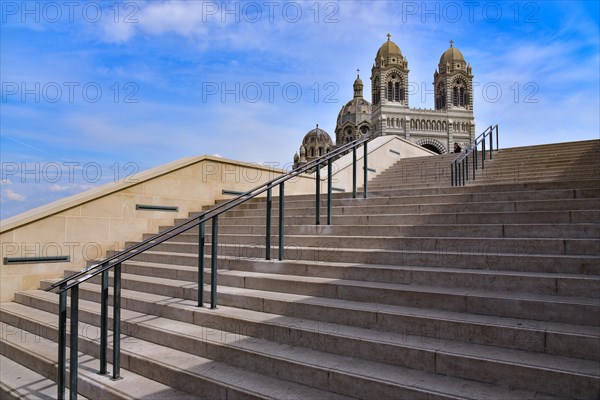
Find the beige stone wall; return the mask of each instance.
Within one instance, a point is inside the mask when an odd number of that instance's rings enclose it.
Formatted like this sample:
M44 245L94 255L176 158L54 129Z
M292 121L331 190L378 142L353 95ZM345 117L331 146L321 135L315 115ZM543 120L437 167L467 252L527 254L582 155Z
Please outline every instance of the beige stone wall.
M173 225L175 218L186 218L189 212L201 210L203 206L214 204L216 200L231 198L233 196L221 194L223 190L245 191L261 185L286 171L214 157L200 156L180 160L146 171L131 179L106 185L50 204L2 221L0 228L1 254L2 264L0 268L0 302L11 301L15 291L39 288L39 280L61 277L65 269L82 269L88 261L104 258L109 249L122 249L126 241L140 241L144 232L157 233L160 226ZM402 158L428 155L432 153L399 137L385 136L374 139L369 144L369 168L375 169L376 173L369 172L369 180ZM335 162L333 178L333 186L350 192L352 188L352 155L348 154ZM286 183L286 195L314 193L315 183L313 176L304 174ZM70 257L70 262L5 265L4 257L32 257L66 255ZM178 206L178 212L136 210L136 204L170 206ZM358 186L362 186L362 147L358 153ZM327 191L326 168L322 172L322 193ZM401 154L391 153L390 148Z

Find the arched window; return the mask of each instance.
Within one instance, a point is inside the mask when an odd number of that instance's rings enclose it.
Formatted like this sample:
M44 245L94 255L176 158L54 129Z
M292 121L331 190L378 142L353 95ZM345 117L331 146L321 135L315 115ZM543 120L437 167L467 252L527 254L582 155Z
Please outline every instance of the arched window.
M372 101L373 105L376 105L380 103L380 99L381 95L380 90L380 85L379 80L377 77L374 81L373 85L372 96Z
M440 82L437 87L436 90L436 109L442 109L446 108L446 88L443 82Z
M311 147L310 152L311 153L310 156L313 157L315 156L315 148L313 147Z
M390 77L387 83L387 97L388 101L395 102L401 102L405 100L404 87L403 83L402 78L395 73L393 73Z
M453 105L460 107L466 107L468 104L468 93L467 86L464 80L458 78L453 85Z

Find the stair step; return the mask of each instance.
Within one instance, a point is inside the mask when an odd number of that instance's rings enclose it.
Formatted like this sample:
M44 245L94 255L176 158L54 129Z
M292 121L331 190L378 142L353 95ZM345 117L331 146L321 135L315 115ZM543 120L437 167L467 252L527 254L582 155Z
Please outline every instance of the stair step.
M57 335L56 324L56 315L48 314L44 324L35 324L13 325L3 322L9 315L3 311L6 304L2 304L0 328L2 335L0 339L0 353L6 358L40 374L46 380L57 381L58 347L54 341ZM123 368L120 376L124 379L113 381L107 376L97 375L99 360L80 351L78 367L78 398L127 399L166 399L179 400L190 399L188 394ZM2 369L3 382L9 371ZM29 308L27 313L34 313L37 311ZM56 386L54 392L50 398L56 398ZM67 347L67 360L71 357ZM68 390L68 368L67 370L67 394ZM15 302L10 307L18 306ZM110 371L113 365L109 365Z
M52 380L46 378L34 371L4 356L0 355L0 369L2 372L2 382L0 382L0 398L8 400L22 400L26 399L35 400L44 400L56 398L57 386ZM84 400L87 398L78 394L78 399Z
M424 204L420 203L397 205L360 205L349 207L332 207L332 215L382 215L411 213L444 213L501 212L546 211L573 210L600 210L600 198L586 198L584 199L540 200L507 201L466 203L438 203ZM266 211L257 209L241 210L235 209L224 213L225 217L259 216L264 217ZM285 216L315 215L315 207L294 208L285 207Z
M600 283L600 277L587 275L538 273L531 272L462 269L451 268L362 264L326 262L260 260L254 259L221 258L220 267L236 271L241 271L325 278L432 286L468 289L480 289L492 291L509 291L548 295L600 298L598 287ZM194 282L197 278L197 266L190 266L144 262L130 260L122 264L123 272L139 275L180 279ZM204 278L208 280L211 272L206 269Z
M531 254L527 252L519 254L511 254L497 253L493 248L477 252L461 252L441 248L436 251L423 251L372 249L337 249L329 243L323 243L318 247L300 247L286 248L284 252L284 259L300 261L304 260L324 262L334 261L345 263L351 263L389 265L405 265L431 267L447 267L451 265L455 268L468 269L490 269L508 271L534 272L600 275L600 256L570 255L547 255ZM178 252L149 250L136 256L134 260L192 266L197 265L197 254ZM265 259L265 248L261 245L232 245L220 243L218 247L218 257L261 259ZM205 249L205 254L210 254L211 244L206 244ZM274 247L271 256L275 259Z
M600 326L600 301L596 299L577 297L565 297L509 292L494 292L482 290L383 283L320 278L299 277L284 275L253 273L240 271L222 270L219 274L219 295L229 290L238 293L248 290L267 292L291 293L299 295L352 301L357 303L370 302L382 305L393 305L496 316L595 326ZM122 288L196 300L198 296L196 282L128 274L124 273L122 277ZM93 281L99 283L99 277ZM205 292L209 292L209 288L205 287Z
M192 395L210 399L219 398L234 398L239 397L259 399L282 398L297 399L318 398L336 400L348 399L348 397L326 392L304 385L268 376L195 355L188 349L184 351L146 341L134 336L123 336L121 342L121 362L124 368L137 373L142 373L153 380L175 387ZM14 303L3 310L3 318L13 320L36 330L47 339L58 334L54 325L57 315ZM79 347L82 353L94 355L98 352L98 342L86 335L79 335ZM112 334L108 341L112 344ZM82 324L85 330L88 326ZM109 349L108 354L113 353ZM135 383L129 380L129 384Z
M340 198L332 199L332 207L359 205L372 205L429 204L455 202L465 203L486 202L511 201L561 199L600 198L600 189L596 188L583 189L541 190L472 193L458 193L409 195L384 197L352 198ZM286 208L314 208L316 199L298 199L292 198L286 201ZM235 210L247 210L251 209L266 210L266 202L262 201L258 202L249 202L239 205ZM279 209L279 203L277 199L273 204L273 210ZM320 202L321 207L326 207L326 199L322 198ZM205 209L212 208L208 205Z
M425 237L460 237L467 236L505 238L584 238L595 239L600 237L600 223L587 223L517 224L449 224L409 225L377 225L373 224L357 225L290 225L285 227L285 234L293 235L352 236L358 233L362 236ZM258 223L245 225L237 224L222 224L219 228L219 234L266 235L266 226ZM177 240L181 242L198 242L197 228L177 236ZM278 235L278 227L275 223L271 230L272 235ZM152 238L154 234L143 234L143 241Z
M378 215L361 214L357 215L332 215L332 226L347 225L394 225L411 224L415 225L442 224L484 224L547 223L600 223L600 210L562 210L556 211L499 212L462 213L417 213ZM220 218L219 226L232 225L265 225L265 215L250 217ZM315 222L314 211L312 216L285 216L284 224L287 228L296 225L314 226ZM272 217L273 229L278 225L278 214L274 213ZM321 226L325 226L326 216L321 214ZM176 220L176 223L181 223L187 220ZM211 226L209 221L206 226ZM193 229L188 232L198 231Z
M500 350L486 346L468 345L442 340L425 344L416 337L405 336L402 345L410 350L399 351L398 340L386 340L382 334L371 346L378 342L388 342L388 348L379 352L394 352L393 356L387 355L400 366L364 360L359 361L354 357L317 351L263 339L259 340L237 332L224 331L213 326L206 330L199 330L197 325L124 310L123 318L134 338L167 343L179 350L204 356L208 355L215 361L227 361L237 366L257 370L263 374L274 375L287 379L308 380L326 390L338 389L361 398L398 398L407 394L406 376L420 376L428 381L427 390L432 390L433 382L439 378L447 385L450 378L456 378L457 366L461 368L458 374L463 379L487 380L485 369L504 370L508 376L504 383L514 389L520 386L533 386L544 390L549 379L553 378L557 387L562 380L569 385L580 384L582 391L593 391L598 382L598 368L594 362L509 350ZM81 319L97 320L99 309L98 304L83 301ZM464 382L460 392L451 394L466 396L470 391L486 389L484 385L472 383L473 388L465 388ZM375 386L371 382L381 383L387 382L385 389ZM21 315L25 315L29 307L22 306ZM345 386L337 386L340 381L348 381ZM525 395L512 392L512 398ZM404 369L403 364L411 365L411 370ZM562 389L573 393L572 387ZM526 380L517 377L527 375Z
M371 236L295 235L285 234L285 244L291 248L327 248L331 252L343 251L348 249L375 250L427 251L478 252L492 252L517 255L528 254L551 255L585 255L592 256L600 254L600 239L574 238L567 239L541 238L489 238L467 237L405 237ZM219 245L264 246L265 238L261 235L227 234L219 234ZM153 248L158 251L180 252L198 254L198 243L175 241L179 238L175 238L157 245ZM206 235L205 240L210 243L212 235ZM127 248L136 242L126 242Z
M313 346L320 344L330 347L332 338L320 336L333 334L337 337L349 329L353 336L359 335L368 338L380 331L392 332L401 336L404 343L406 335L415 336L428 343L436 342L440 339L494 346L594 360L600 355L600 331L598 327L575 325L553 322L493 316L404 306L375 304L336 299L310 297L289 293L266 292L258 290L224 287L219 290L219 313L195 319L187 308L179 309L179 305L197 305L197 292L194 288L184 284L184 291L179 298L172 292L155 293L124 289L122 296L127 299L126 307L142 312L153 312L166 317L177 318L187 322L196 321L210 322L222 326L230 324L235 327L247 327L260 336L261 328L269 332L279 332L278 325L285 323L284 332L294 337L298 345ZM99 285L87 284L82 289L82 297L95 301L99 300ZM18 295L18 301L30 305L39 293ZM273 321L274 326L260 328L266 321ZM253 316L259 321L254 324L247 321ZM369 328L358 333L355 328ZM230 307L241 307L242 311ZM296 328L302 332L295 334ZM385 358L376 360L386 362ZM262 313L271 313L263 317Z

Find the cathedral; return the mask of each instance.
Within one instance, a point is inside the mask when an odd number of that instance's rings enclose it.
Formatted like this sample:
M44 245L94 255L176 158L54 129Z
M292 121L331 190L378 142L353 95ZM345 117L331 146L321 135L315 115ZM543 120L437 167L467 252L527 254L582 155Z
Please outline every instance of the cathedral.
M455 141L463 147L475 139L475 131L473 109L472 66L466 62L461 52L450 42L450 46L441 56L433 79L435 104L435 109L424 109L410 108L408 92L409 72L407 59L388 33L387 40L377 51L371 71L371 103L363 98L363 83L358 74L353 86L354 97L342 107L338 114L335 131L335 145L328 133L317 125L305 135L299 150L294 156L294 169L324 154L334 148L355 140L365 135L397 135L432 151L439 154L451 152Z

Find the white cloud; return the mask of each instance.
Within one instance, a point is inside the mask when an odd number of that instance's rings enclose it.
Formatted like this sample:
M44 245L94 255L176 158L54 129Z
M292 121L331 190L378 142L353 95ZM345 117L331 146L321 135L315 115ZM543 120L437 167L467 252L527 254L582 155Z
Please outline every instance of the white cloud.
M71 188L67 185L62 185L54 184L49 187L49 189L50 191L55 192L60 192L69 190Z
M77 185L78 188L84 190L88 190L96 187L96 186L89 184L83 184L81 185Z
M13 183L10 179L6 178L7 179L3 179L1 182L2 184L7 185L12 185Z
M129 11L129 17L116 22L110 19L104 20L102 26L105 40L118 43L126 42L140 32L156 35L174 33L186 37L192 35L205 34L207 29L206 25L205 8L213 5L219 8L220 4L216 3L173 1L158 2L136 3L139 8Z
M53 184L52 185L48 187L48 190L52 192L62 192L71 191L76 192L84 190L88 190L93 188L96 186L89 184L69 184L65 185Z
M22 202L26 200L26 197L15 192L9 189L5 189L4 192L6 196L9 200L17 201L18 202Z

